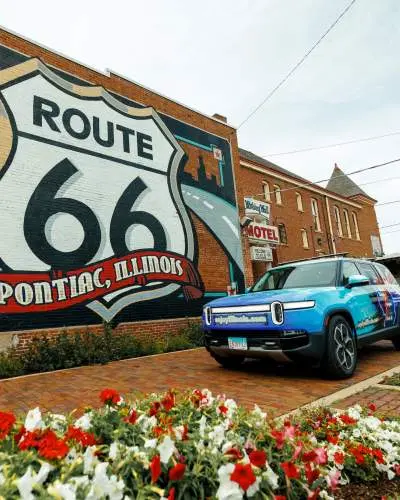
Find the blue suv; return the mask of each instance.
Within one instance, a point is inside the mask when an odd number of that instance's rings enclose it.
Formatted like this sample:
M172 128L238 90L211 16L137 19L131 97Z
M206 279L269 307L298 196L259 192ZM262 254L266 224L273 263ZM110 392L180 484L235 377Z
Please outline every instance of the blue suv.
M381 264L364 260L336 256L288 263L271 269L245 294L221 298L206 304L203 310L203 326L206 347L212 357L224 367L236 368L247 358L269 357L279 361L287 360L298 361L311 360L319 363L329 376L344 378L352 375L357 365L357 348L382 339L391 339L396 350L400 350L400 287L388 269Z

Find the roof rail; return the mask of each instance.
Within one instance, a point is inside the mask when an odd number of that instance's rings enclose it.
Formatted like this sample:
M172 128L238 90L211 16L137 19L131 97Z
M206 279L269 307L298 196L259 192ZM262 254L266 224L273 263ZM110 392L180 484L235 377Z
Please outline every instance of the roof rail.
M312 257L290 261L283 262L277 265L291 264L294 263L320 259L338 257L344 257L348 255L348 252L344 252L342 253L328 254Z

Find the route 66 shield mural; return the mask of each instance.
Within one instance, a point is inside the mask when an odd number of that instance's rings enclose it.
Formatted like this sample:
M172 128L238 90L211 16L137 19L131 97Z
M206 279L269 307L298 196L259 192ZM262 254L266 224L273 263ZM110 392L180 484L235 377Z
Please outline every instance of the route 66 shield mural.
M31 59L11 68L0 71L0 260L0 314L16 314L62 310L79 304L85 306L107 321L130 304L161 298L180 290L187 299L200 298L203 292L202 280L195 266L196 252L192 225L180 192L177 176L184 157L184 151L153 108L135 108L127 106L100 87L76 85L61 78L37 59Z

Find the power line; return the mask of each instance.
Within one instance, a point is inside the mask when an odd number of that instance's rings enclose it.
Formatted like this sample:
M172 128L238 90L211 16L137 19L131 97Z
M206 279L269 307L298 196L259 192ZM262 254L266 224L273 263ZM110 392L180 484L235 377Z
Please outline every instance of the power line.
M395 201L386 202L377 204L376 206L381 206L393 204L398 203L400 203L400 200L393 200Z
M397 223L388 225L384 226L380 226L380 229L393 227L395 226L399 226L400 224L400 223Z
M400 157L396 159L392 160L382 163L374 165L364 168L341 174L325 179L317 181L301 184L293 187L281 189L280 192L290 191L311 186L332 180L337 178L349 176L353 175L378 168L400 161ZM275 191L269 191L268 193L266 192L257 194L251 196L264 196L267 194L273 194ZM394 203L393 201L389 203ZM383 205L379 204L377 205Z
M395 176L397 177L392 177L388 178L378 179L373 181L369 181L364 183L359 183L358 186L363 186L373 184L390 181L395 180L399 180L400 178L400 176Z
M395 132L374 136L351 140L343 142L329 144L329 145L310 147L301 149L297 149L285 152L268 154L264 155L270 157L287 155L312 151L317 150L327 149L336 147L346 145L357 143L370 141L393 136L400 134L400 131Z
M322 41L328 34L339 22L350 9L354 4L356 0L352 0L342 12L334 22L327 30L309 50L297 63L289 72L268 94L261 102L238 126L237 129L238 130L265 104L276 92L304 62L307 58Z
M400 229L396 229L396 230L384 232L380 233L383 235L386 235L395 233L400 232Z

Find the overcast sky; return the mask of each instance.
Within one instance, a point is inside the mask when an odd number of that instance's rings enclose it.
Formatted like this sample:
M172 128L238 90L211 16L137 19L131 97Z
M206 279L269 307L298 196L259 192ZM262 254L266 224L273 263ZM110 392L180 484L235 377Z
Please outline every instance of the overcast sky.
M216 112L227 116L232 126L240 124L334 21L350 0L201 0L123 0L111 2L72 0L61 2L46 0L18 0L1 9L1 25L103 71L109 68L161 93L210 115ZM329 177L335 162L346 172L400 157L400 135L351 145L288 155L271 156L278 153L400 131L400 0L358 0L294 75L238 132L240 145L313 181ZM380 202L400 199L400 163L352 177L364 190ZM376 208L380 226L400 223L400 203ZM381 230L385 253L400 252L400 226Z

